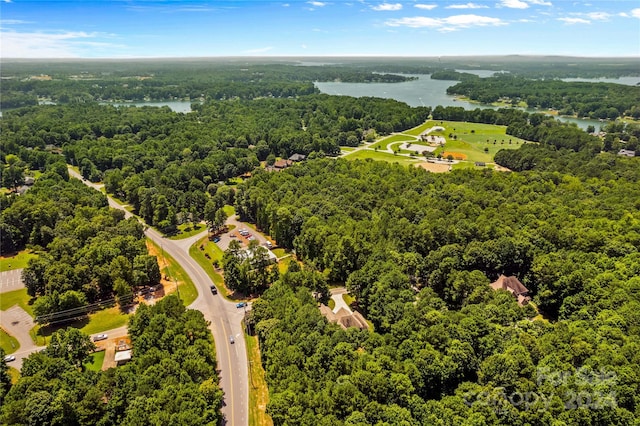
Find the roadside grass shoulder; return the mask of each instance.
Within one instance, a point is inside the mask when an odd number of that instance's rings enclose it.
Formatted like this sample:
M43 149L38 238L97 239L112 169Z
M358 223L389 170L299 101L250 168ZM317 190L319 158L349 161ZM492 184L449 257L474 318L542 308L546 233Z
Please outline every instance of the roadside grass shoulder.
M20 347L19 343L16 338L7 333L4 329L0 328L0 348L2 348L5 354L11 354L17 351Z
M170 277L170 279L177 283L179 296L185 306L190 305L197 298L198 294L197 290L193 282L186 272L173 257L151 240L147 238L147 246L149 249L149 254L154 255L158 257L162 276Z
M38 255L30 250L23 250L13 256L0 256L0 272L3 272L17 269L21 269L26 267L30 259L39 257Z
M221 261L224 253L217 245L205 237L190 247L189 252L190 256L201 266L218 289L219 292L223 297L228 298L230 293L224 285L224 281L223 276L214 269L213 262L216 260ZM204 245L204 250L200 250L200 245ZM210 258L208 258L204 255L208 253Z
M249 376L250 381L249 386L249 426L272 426L273 422L269 415L265 412L269 399L269 395L268 388L265 377L265 372L261 362L258 337L249 335L245 333L245 340L247 347L247 352L249 363Z

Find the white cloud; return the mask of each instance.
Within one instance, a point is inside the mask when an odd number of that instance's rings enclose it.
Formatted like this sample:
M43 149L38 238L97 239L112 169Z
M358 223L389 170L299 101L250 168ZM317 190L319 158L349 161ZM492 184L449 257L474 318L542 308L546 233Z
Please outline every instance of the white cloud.
M542 0L527 0L529 3L537 5L548 6L552 6L552 3L548 1Z
M11 25L28 24L33 23L32 21L28 21L13 19L0 19L0 25Z
M488 8L488 6L469 2L470 3L462 4L455 4L447 6L445 7L448 9L477 9Z
M414 7L420 9L426 10L430 10L434 9L438 7L436 4L415 4Z
M470 15L456 15L443 18L417 17L407 17L399 19L394 19L388 20L385 24L393 27L404 26L412 28L429 28L436 29L442 32L446 32L453 31L464 28L491 26L501 26L507 24L498 18L487 17L469 14Z
M272 46L268 46L268 47L259 48L247 50L243 53L251 54L254 54L265 53L272 50L273 48Z
M592 12L586 14L590 19L595 20L608 20L611 16L609 13L605 12Z
M372 9L376 11L397 11L402 9L402 4L398 3L382 3L382 4L374 6L372 6Z
M74 31L68 31L56 33L1 31L0 36L2 40L2 49L0 56L7 58L64 58L87 57L99 57L101 52L109 52L111 57L114 49L121 49L127 46L104 42L94 41L98 38L105 37L104 33L90 33Z
M308 1L307 3L313 6L318 7L322 7L326 6L327 3L318 1Z
M636 8L631 11L631 16L636 18L640 18L640 8Z
M519 0L502 0L500 4L501 6L509 8L521 9L525 9L529 7L529 4L523 1Z
M563 22L569 25L578 24L590 24L590 21L582 18L578 18L567 17L563 18L558 18L558 20Z

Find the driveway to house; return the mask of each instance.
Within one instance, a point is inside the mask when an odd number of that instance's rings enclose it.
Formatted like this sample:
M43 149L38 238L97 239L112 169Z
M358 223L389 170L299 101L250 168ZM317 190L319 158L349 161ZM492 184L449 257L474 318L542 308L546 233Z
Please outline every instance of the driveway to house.
M331 297L335 302L335 306L332 312L336 313L342 308L346 310L347 312L352 313L351 309L344 300L343 295L348 293L348 290L344 287L339 287L330 289Z
M215 341L217 365L220 378L220 385L224 392L224 397L222 411L224 418L223 423L233 426L248 426L248 361L242 326L242 321L245 313L250 307L237 308L235 303L226 300L220 295L213 295L209 288L213 284L206 273L189 254L189 247L196 241L206 235L206 231L192 237L182 240L172 240L164 238L160 233L152 228L147 228L145 234L176 260L186 272L194 283L198 291L198 298L187 308L200 310L208 322ZM108 196L109 206L123 210L124 207ZM78 173L69 169L70 176L83 179ZM101 186L82 180L86 184L99 190ZM129 212L125 210L125 217L134 216ZM234 343L230 344L232 336Z

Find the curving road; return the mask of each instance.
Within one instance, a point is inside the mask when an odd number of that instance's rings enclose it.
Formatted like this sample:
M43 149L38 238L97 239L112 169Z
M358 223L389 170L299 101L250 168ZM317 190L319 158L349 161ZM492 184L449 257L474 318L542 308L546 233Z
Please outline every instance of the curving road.
M193 237L182 240L172 240L166 239L158 232L149 227L144 233L178 262L196 285L198 292L198 297L188 308L201 310L208 323L216 344L216 351L217 367L220 378L220 384L225 394L222 409L225 424L233 426L248 426L248 361L241 320L244 316L244 309L238 309L235 303L229 302L219 295L213 295L210 290L212 283L205 271L191 258L188 252L191 245L205 235L206 231ZM84 180L81 175L69 168L70 176L82 180L86 184L100 191L102 186ZM123 206L108 197L110 207L125 210L125 217L133 216L130 212L126 211ZM229 339L233 336L235 343L231 344Z

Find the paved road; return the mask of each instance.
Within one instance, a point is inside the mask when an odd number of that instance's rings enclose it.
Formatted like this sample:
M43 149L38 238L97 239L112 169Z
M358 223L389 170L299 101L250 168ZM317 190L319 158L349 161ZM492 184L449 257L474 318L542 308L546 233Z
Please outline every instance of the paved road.
M235 303L227 301L220 295L213 295L210 290L212 283L205 271L190 257L188 251L190 246L196 241L206 235L206 231L193 237L183 240L172 240L166 239L158 232L149 227L145 232L147 236L173 257L183 268L197 287L199 297L188 307L200 310L210 325L216 346L216 356L221 386L225 394L222 410L225 424L243 426L248 425L248 360L241 322L244 315L244 309L237 309ZM109 197L109 206L123 210L123 207ZM70 176L81 179L81 175L69 168ZM99 190L101 186L83 180L86 184ZM230 336L234 336L235 343L230 343ZM125 217L132 216L130 212L126 212Z

